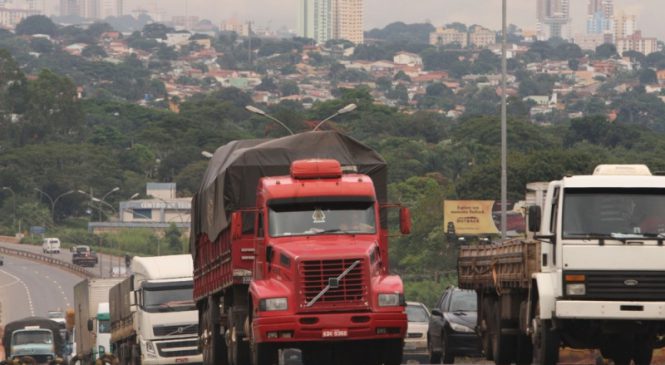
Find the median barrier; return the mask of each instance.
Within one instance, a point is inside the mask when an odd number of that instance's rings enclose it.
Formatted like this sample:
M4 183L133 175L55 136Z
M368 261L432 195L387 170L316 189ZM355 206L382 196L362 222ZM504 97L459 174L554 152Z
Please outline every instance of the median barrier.
M26 251L4 247L0 247L0 254L10 255L48 264L52 266L57 266L78 275L88 278L96 278L100 276L91 272L82 267L57 259L47 256Z

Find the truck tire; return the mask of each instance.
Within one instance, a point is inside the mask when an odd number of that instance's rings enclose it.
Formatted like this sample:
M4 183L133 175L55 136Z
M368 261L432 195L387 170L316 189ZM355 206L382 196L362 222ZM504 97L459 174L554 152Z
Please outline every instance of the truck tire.
M251 365L272 365L277 363L276 358L277 351L272 344L264 343L255 343L253 341L250 349L251 353Z
M228 348L227 352L229 365L244 365L249 363L250 357L250 351L248 341L241 336L242 332L239 330L237 325L232 325L227 332L227 344Z
M531 365L533 358L533 345L530 338L526 335L517 335L517 352L516 365Z
M515 361L516 357L516 349L517 345L516 340L516 336L512 335L502 334L503 322L501 316L501 305L499 301L494 302L494 312L495 320L492 331L492 341L493 359L496 365L509 365Z
M535 325L535 331L533 331L533 364L538 365L557 365L559 358L560 337L558 332L552 328L552 321L548 320L541 320L539 316L534 319Z
M441 337L442 339L441 347L442 349L442 354L443 364L454 364L455 358L454 354L451 351L448 345L448 335L444 332Z
M653 348L649 342L643 343L639 343L636 341L634 346L632 358L635 365L647 365L651 363L653 356Z
M218 320L216 320L217 314L213 311L218 307L216 299L211 297L203 306L203 310L200 312L202 327L201 331L206 334L202 348L203 362L206 365L227 365L227 348L222 334L220 333Z
M386 340L382 343L380 347L382 350L382 361L383 365L398 365L402 364L403 349L404 345L404 341L400 339L392 339L390 340Z
M441 362L441 352L437 352L433 350L433 345L432 347L431 339L428 338L428 343L429 363L432 364L440 364Z

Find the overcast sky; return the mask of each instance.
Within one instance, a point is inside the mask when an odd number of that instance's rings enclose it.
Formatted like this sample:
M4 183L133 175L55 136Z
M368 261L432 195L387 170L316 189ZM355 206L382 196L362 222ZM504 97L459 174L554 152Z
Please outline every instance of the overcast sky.
M392 22L401 21L409 23L430 21L435 26L457 21L469 24L477 23L498 30L500 26L501 12L501 0L365 0L365 29L382 27ZM184 14L196 15L216 21L220 21L234 16L241 20L251 20L260 25L276 28L283 26L294 29L296 25L297 0L125 0L126 12L139 6L150 7L156 4L165 9L169 15ZM662 18L665 13L665 0L615 0L615 10L623 9L638 16L638 26L646 36L657 36L665 41L665 23ZM514 23L524 28L535 28L535 14L536 0L509 0L509 23ZM574 20L574 32L584 31L587 0L569 0L572 4L572 16Z

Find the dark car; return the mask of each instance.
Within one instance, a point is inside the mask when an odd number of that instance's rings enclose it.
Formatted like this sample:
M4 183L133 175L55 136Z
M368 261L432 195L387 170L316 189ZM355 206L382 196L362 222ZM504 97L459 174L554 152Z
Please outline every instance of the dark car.
M444 292L437 304L431 311L428 329L428 350L431 363L436 364L440 363L449 364L454 363L455 356L481 356L481 342L475 331L477 319L477 297L475 291L461 289L454 287L449 287Z
M2 256L0 256L0 266L3 266L4 262L4 257Z

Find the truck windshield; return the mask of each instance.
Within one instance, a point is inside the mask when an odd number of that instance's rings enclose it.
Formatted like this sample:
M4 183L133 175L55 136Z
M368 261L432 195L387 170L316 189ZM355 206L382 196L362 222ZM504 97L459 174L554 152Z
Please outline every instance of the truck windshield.
M51 333L47 331L31 331L29 332L18 332L14 334L13 339L13 344L16 345L41 344L53 344L53 337Z
M190 311L196 309L193 299L193 285L191 281L166 283L150 283L143 286L143 309L148 312L161 312Z
M110 320L99 320L98 325L98 329L99 333L110 333Z
M323 234L372 234L376 232L376 222L373 202L368 201L360 202L309 202L285 204L269 204L269 232L271 237L278 237Z
M627 235L639 235L645 237L657 237L661 234L665 234L665 189L569 189L565 191L563 206L563 238L595 238L622 234Z

